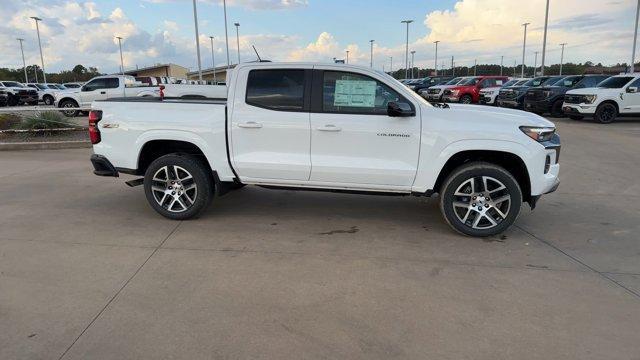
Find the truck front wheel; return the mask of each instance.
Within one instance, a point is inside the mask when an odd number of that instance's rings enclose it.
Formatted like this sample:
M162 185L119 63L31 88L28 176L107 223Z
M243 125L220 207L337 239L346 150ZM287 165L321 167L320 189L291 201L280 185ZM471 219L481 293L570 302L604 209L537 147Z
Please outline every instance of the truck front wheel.
M202 213L208 206L214 194L214 184L208 167L198 158L194 156L177 154L170 154L161 157L152 162L145 172L144 187L146 197L150 205L161 215L173 220L184 220L196 217Z
M455 170L445 181L440 194L440 205L441 211L447 223L455 230L468 236L483 237L500 234L512 225L518 217L522 202L522 194L519 184L507 170L499 166L483 162L474 162L462 166Z
M460 103L465 104L471 104L473 102L473 98L469 95L463 95L460 99Z

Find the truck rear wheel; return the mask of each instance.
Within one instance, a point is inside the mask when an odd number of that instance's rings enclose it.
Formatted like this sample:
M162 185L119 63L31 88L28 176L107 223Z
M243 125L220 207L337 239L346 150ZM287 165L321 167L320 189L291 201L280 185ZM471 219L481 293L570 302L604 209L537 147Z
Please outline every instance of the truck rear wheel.
M145 194L150 205L163 216L175 220L184 220L196 217L202 213L210 203L214 193L214 184L208 167L198 158L190 155L170 154L161 157L152 162L146 171L144 181Z
M454 230L468 236L483 237L500 234L512 225L519 215L522 202L522 194L519 184L507 170L499 166L483 162L474 162L462 166L455 170L445 181L440 194L440 205L441 211L446 221Z

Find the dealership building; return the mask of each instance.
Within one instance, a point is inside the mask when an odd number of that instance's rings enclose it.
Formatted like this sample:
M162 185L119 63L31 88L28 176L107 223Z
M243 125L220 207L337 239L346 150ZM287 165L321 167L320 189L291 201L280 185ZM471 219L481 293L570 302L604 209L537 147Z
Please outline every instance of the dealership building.
M235 67L235 64L230 66L220 66L213 68L202 69L202 79L206 81L213 82L226 82L227 74L227 70ZM187 75L187 79L192 80L199 80L199 75L198 71L191 71L186 74Z
M158 64L151 66L125 71L125 75L131 75L137 77L144 77L148 76L155 77L173 77L183 79L187 78L187 74L190 70L180 65L170 63L164 64Z

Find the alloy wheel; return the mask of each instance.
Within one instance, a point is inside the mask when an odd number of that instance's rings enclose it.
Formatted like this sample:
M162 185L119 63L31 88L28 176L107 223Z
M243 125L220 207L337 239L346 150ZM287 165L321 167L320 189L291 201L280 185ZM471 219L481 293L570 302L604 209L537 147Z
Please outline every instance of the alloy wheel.
M459 221L472 229L483 230L490 229L498 225L505 220L509 213L511 206L511 197L505 185L500 181L495 178L487 176L477 176L464 181L456 190L454 194L454 200L452 204L454 213Z
M192 207L195 202L197 195L197 186L191 173L182 167L175 165L161 167L155 174L152 179L153 183L151 189L155 202L168 211L175 213L180 213L185 211Z

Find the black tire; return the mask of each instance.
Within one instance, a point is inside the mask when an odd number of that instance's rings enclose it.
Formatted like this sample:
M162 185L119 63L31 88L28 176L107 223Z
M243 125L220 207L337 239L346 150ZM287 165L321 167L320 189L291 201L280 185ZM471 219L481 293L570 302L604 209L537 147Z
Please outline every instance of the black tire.
M469 95L463 95L460 99L460 103L463 104L472 104L473 100L471 96Z
M17 96L10 94L9 95L7 105L10 106L16 106L19 104L19 100Z
M44 95L43 98L43 103L46 105L52 105L54 103L54 99L53 96L49 95Z
M519 185L515 178L504 168L490 163L482 162L474 162L460 166L455 170L451 174L445 181L440 192L440 208L445 221L456 231L462 234L475 237L485 237L500 234L511 226L518 217L522 203L522 193ZM475 183L474 187L466 197L466 190L463 196L455 195L458 189L470 187L470 181ZM468 207L461 207L460 204L468 202ZM503 185L505 189L499 190L498 184ZM485 188L484 182L489 188L489 194ZM481 226L487 223L490 227ZM500 216L500 212L504 214L504 217ZM475 224L478 217L480 217L479 221ZM505 199L508 194L508 200L500 200ZM476 211L481 207L482 211ZM454 207L454 203L459 205Z
M175 220L185 220L199 216L208 206L213 198L214 190L214 182L209 169L205 163L195 156L179 154L170 154L161 157L152 162L146 171L144 179L144 187L146 198L153 209L164 217ZM167 194L158 190L166 185ZM190 185L195 185L195 192L189 189ZM190 175L191 179L186 179L186 174ZM155 175L161 181L154 180ZM162 174L166 174L166 182ZM169 193L172 190L180 190ZM168 172L164 172L165 167Z
M77 103L73 100L67 99L68 100L63 100L59 105L60 108L77 108L79 107ZM66 110L61 112L68 117L73 117L77 116L78 112L77 110Z
M558 118L563 117L564 113L562 108L563 104L563 99L558 99L551 105L550 112L551 117Z
M573 120L583 120L584 118L584 116L578 115L569 115L569 118Z
M604 103L599 105L594 115L594 119L600 123L605 124L613 123L618 115L618 111L617 108L614 104L610 103Z

